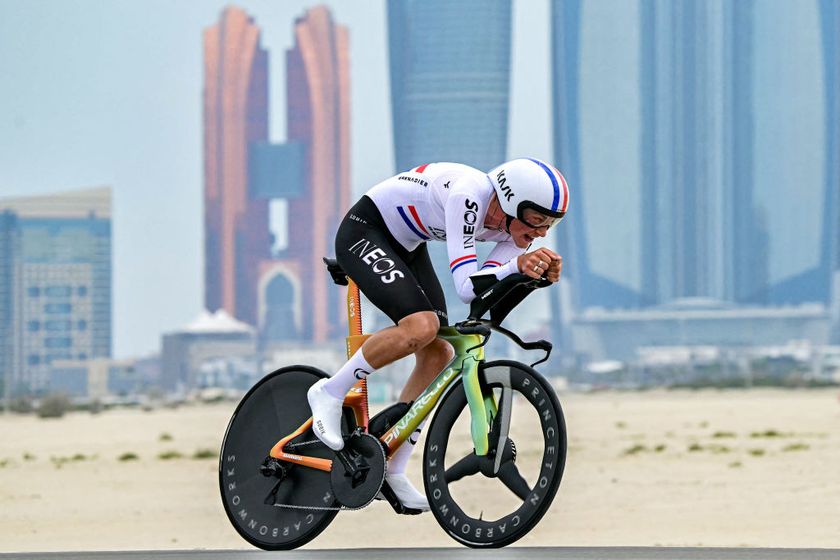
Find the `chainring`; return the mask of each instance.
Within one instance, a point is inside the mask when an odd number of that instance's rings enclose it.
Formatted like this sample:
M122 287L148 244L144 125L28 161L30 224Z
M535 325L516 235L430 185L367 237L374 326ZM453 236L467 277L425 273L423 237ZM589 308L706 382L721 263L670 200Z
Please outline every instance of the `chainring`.
M346 470L344 465L337 457L333 459L332 468L330 473L332 490L337 501L348 508L357 509L365 506L372 502L381 489L385 478L387 461L384 449L380 441L370 434L357 432L353 434L345 440L344 453L357 463L366 467L357 477L355 481Z

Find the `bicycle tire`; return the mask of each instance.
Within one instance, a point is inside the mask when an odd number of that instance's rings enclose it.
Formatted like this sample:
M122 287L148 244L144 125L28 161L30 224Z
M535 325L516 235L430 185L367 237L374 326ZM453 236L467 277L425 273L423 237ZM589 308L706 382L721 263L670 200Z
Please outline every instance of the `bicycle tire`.
M319 535L337 515L338 510L291 509L263 502L278 482L275 478L263 476L259 468L273 446L282 437L294 431L312 415L305 395L309 387L327 374L313 367L297 365L285 367L268 374L249 390L238 405L230 420L222 443L219 467L219 485L224 508L230 522L241 536L252 545L265 550L288 550L302 546ZM289 475L277 486L276 503L297 506L339 507L331 489L329 473L289 463ZM316 440L300 449L303 455L332 459L334 454L314 436L310 429L291 442ZM343 430L348 431L348 414L342 418Z
M487 470L489 461L494 462L495 456L484 459L462 454L465 447L472 449L467 401L462 381L458 380L442 398L428 431L423 460L423 476L426 493L434 516L445 532L458 542L472 548L497 548L506 546L520 539L533 529L548 510L560 485L566 458L566 430L562 407L552 387L538 372L521 363L503 360L479 365L479 378L482 392L511 390L511 416L516 423L522 414L531 421L520 444L532 441L529 437L539 424L544 440L543 451L521 456L533 464L533 472L529 473L532 483L522 478L526 485L514 484L519 494L500 479L477 472L463 475L480 463ZM482 507L478 517L465 512L467 499L453 497L454 485L462 484L461 479L481 489L470 496L479 495L481 501L472 507ZM511 504L512 511L507 510L495 519L484 519L485 506L494 506L498 496ZM507 456L513 458L512 464L517 465L515 440L514 445L507 447ZM514 439L514 422L509 436ZM453 481L447 479L458 476L464 477ZM500 423L501 414L495 422ZM521 397L515 400L514 393Z

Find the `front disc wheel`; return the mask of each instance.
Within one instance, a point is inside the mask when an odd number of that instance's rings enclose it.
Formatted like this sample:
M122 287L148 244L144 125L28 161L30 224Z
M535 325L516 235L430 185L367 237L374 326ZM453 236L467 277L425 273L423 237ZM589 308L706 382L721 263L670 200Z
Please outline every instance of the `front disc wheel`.
M541 519L551 504L561 481L566 455L566 431L562 409L553 388L540 374L524 364L510 361L499 361L480 365L479 377L485 401L495 401L497 410L490 422L489 444L490 452L485 456L476 456L470 432L470 414L463 385L460 381L443 397L428 432L423 462L424 484L432 511L440 525L451 537L465 545L477 548L491 548L507 546L526 535Z

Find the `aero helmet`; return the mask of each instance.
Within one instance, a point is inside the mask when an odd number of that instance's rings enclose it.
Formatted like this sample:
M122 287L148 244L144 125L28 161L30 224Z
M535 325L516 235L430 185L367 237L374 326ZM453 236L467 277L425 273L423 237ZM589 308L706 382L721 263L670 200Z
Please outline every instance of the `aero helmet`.
M521 158L506 162L491 170L488 174L496 193L503 212L509 216L515 217L527 224L524 215L525 210L532 209L547 216L562 219L566 212L569 202L569 191L566 181L560 172L552 166L534 158Z

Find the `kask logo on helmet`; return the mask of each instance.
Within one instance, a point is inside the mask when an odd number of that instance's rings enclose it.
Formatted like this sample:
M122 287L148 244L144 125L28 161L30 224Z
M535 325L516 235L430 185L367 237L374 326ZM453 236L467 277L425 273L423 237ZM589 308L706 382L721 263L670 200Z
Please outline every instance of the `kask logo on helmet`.
M508 202L514 195L514 194L510 186L507 182L504 169L501 169L497 175L498 188L502 193Z

